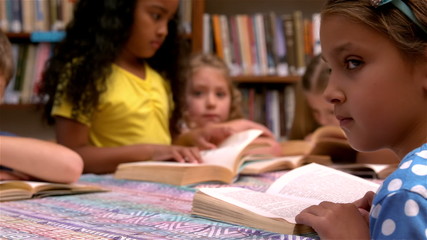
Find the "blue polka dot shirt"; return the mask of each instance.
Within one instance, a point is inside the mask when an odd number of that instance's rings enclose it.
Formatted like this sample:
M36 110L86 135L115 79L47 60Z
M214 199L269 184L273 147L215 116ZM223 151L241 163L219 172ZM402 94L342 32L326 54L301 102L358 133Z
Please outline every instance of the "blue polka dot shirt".
M378 191L374 199L370 214L370 229L371 239L427 239L427 142L420 147L407 154L405 158L400 163L398 169L385 179Z

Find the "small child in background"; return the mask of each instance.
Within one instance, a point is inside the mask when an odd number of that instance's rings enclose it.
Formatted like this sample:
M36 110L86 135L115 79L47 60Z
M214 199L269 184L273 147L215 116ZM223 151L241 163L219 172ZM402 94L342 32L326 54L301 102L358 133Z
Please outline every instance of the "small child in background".
M54 143L36 139L13 136L9 134L0 133L0 180L35 180L65 183L75 182L81 175L83 167L83 163L81 158L78 154L63 146ZM6 35L0 29L0 104L3 100L3 95L6 87L13 75L14 71L14 66L11 45Z
M264 126L249 120L244 119L241 110L241 98L240 93L237 88L233 85L228 68L224 62L216 56L211 54L195 54L191 56L185 69L183 78L185 89L185 94L181 96L181 102L183 117L181 124L183 133L189 129L202 128L214 124L221 124L232 129L233 132L238 132L247 129L253 128L262 129L265 135L261 137L255 142L268 144L268 147L255 148L251 153L280 155L282 151L279 143L275 140L270 130Z
M304 95L309 107L310 107L313 116L317 124L316 128L322 126L328 125L339 126L339 121L335 117L334 112L333 105L325 100L323 96L323 93L327 85L329 77L329 68L327 64L321 59L321 55L318 55L313 58L309 64L305 73L303 76L301 81Z
M321 239L426 239L427 217L427 96L427 1L423 0L392 1L360 0L328 0L321 13L322 18L320 32L323 55L325 60L331 68L331 74L324 95L329 102L334 104L334 112L352 147L360 151L370 151L386 148L391 149L401 160L398 169L386 178L376 193L369 192L361 199L353 203L337 203L325 202L309 207L296 216L296 222L310 226L318 233Z

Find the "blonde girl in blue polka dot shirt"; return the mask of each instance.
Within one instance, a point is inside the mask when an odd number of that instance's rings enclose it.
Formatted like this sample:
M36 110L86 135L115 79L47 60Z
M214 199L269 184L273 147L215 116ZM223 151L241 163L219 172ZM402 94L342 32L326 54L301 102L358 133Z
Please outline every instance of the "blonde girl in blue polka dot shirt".
M391 149L401 160L398 169L386 179L376 193L369 192L361 199L353 203L341 204L324 202L306 209L296 216L296 222L311 226L322 239L427 239L427 0L328 0L322 11L322 19L320 33L323 57L331 69L330 79L324 94L327 100L334 104L334 112L353 147L360 151L372 151L385 148Z

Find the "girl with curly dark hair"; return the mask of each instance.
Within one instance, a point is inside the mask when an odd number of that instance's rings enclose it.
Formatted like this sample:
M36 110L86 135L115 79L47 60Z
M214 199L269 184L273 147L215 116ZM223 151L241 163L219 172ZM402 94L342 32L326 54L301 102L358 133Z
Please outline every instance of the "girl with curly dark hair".
M177 77L184 50L178 37L176 12L179 0L105 0L101 1L87 0L79 0L76 5L73 19L67 27L65 40L58 44L45 69L41 96L48 100L45 106L45 116L50 123L55 123L55 129L58 142L73 149L83 157L85 163L84 172L103 173L113 172L120 163L125 162L151 160L173 160L181 162L200 162L199 150L194 147L171 146L171 125L168 120L178 118L179 111L175 111L176 117L172 117L173 101L171 91L179 92Z

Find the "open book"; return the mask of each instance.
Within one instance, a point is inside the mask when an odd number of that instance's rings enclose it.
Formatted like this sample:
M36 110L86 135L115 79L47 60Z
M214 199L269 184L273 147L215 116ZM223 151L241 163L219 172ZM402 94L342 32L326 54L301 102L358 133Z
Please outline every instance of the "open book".
M284 156L278 157L258 156L254 156L250 155L245 157L242 165L239 172L241 174L259 174L267 172L275 171L279 170L292 169L299 167L308 163L312 163L313 162L324 165L332 165L332 162L330 156L324 155L306 155Z
M263 155L255 156L251 155L246 157L240 174L258 174L271 171L285 169L293 169L308 163L314 162L324 165L331 165L334 163L354 163L356 158L357 151L350 146L343 132L339 127L331 126L324 126L319 128L314 132L309 140L289 140L282 143L283 157L261 156Z
M44 197L48 196L65 195L85 193L109 191L100 187L78 184L65 184L44 182L28 181L10 180L12 181L0 181L0 201L7 201L28 199Z
M255 139L261 135L261 130L252 129L240 132L232 135L219 145L216 149L201 151L203 163L183 163L164 161L151 161L124 163L120 164L117 169L114 176L119 179L141 180L165 183L176 185L185 185L211 181L218 181L231 184L238 174L239 168L244 160L243 156L244 152Z
M337 163L354 163L356 160L356 156L358 152L350 146L346 137L344 133L340 127L334 126L322 126L315 130L311 136L309 140L291 140L283 142L282 144L284 155L288 156L293 155L318 156L318 155L329 156L332 162Z
M201 188L195 193L192 208L192 215L224 222L252 227L278 233L289 234L301 234L313 232L311 228L304 226L295 223L295 216L304 209L312 205L317 204L323 201L330 201L340 203L345 203L352 202L364 196L367 191L376 191L380 185L369 181L332 168L314 163L297 168L285 174L274 182L265 193L242 188L233 187L217 188Z
M283 148L286 156L276 157L269 155L258 155L250 154L254 148L266 146L253 141L263 133L259 130L252 129L233 134L219 145L217 149L201 151L203 163L182 163L166 161L148 161L124 163L120 164L116 170L114 177L120 179L139 180L166 183L176 185L186 185L207 182L217 181L225 183L231 183L237 178L238 174L257 174L265 172L287 169L292 169L308 163L314 162L325 165L332 164L331 158L328 154L336 147L336 151L341 153L344 149L349 150L351 156L355 151L349 147L348 143L342 144L333 143L326 147L327 143L321 146L329 149L323 151L313 143L305 141L295 141ZM331 131L319 131L319 134L327 134L331 135ZM342 142L342 139L338 138L334 141Z

